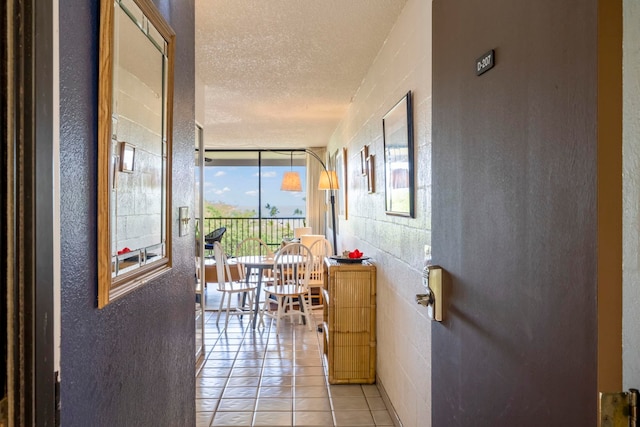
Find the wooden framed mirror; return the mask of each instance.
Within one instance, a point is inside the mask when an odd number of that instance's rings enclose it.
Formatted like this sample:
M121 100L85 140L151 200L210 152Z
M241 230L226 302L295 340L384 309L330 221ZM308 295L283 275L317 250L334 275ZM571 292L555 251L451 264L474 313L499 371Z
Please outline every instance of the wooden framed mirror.
M102 308L115 299L128 293L171 268L171 200L170 196L171 166L174 47L175 34L150 0L101 0L98 127L98 228L97 232L98 282L98 307Z

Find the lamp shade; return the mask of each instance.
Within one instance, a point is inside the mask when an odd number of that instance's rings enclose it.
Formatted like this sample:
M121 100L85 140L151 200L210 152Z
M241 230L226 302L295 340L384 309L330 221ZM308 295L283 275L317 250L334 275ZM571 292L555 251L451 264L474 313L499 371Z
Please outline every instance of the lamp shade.
M336 172L332 171L322 170L320 176L318 186L318 190L334 190L339 189L339 186Z
M302 190L300 177L298 172L294 172L290 171L284 173L283 178L281 185L281 190L284 191L301 192Z

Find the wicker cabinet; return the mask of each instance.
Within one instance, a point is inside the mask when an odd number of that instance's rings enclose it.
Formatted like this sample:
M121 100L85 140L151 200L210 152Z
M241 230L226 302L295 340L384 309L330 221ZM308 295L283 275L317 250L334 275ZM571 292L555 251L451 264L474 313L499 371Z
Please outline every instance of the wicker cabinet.
M325 262L326 273L323 290L324 302L323 324L324 354L329 383L334 384L364 383L369 384L375 383L376 355L376 266L366 260L361 263L343 263L327 258Z

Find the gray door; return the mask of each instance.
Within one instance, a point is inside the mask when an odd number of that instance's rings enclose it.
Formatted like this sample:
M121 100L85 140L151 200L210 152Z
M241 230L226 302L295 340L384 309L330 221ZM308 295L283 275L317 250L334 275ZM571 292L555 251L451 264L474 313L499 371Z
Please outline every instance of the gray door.
M603 92L605 73L599 72L598 1L504 1L462 2L434 0L433 9L433 260L448 272L446 321L432 326L432 424L436 427L475 426L596 426L596 392L605 384L619 384L619 362L610 364L613 378L602 368L603 361L620 353L619 345L603 351L598 333L615 343L620 333L619 307L602 312L606 298L621 298L621 233L620 136L615 129L609 132L602 102L619 100L619 88ZM495 50L495 67L477 76L476 60L491 49Z

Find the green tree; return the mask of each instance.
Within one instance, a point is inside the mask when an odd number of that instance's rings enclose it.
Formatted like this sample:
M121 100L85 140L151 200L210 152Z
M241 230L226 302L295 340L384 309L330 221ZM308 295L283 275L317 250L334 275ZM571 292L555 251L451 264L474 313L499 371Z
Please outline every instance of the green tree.
M274 217L278 215L279 214L279 210L275 205L273 206L268 203L265 206L265 208L269 211L269 215L270 217Z

